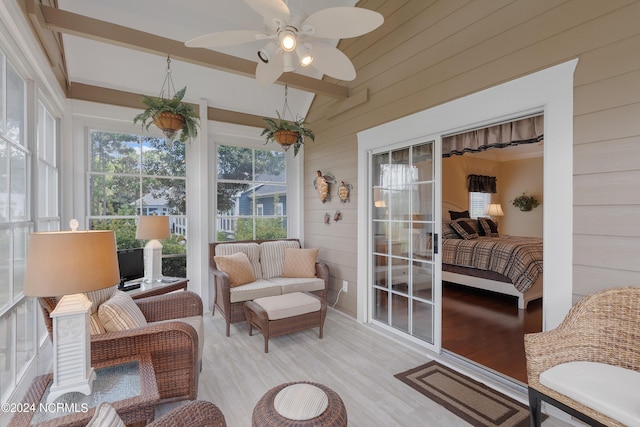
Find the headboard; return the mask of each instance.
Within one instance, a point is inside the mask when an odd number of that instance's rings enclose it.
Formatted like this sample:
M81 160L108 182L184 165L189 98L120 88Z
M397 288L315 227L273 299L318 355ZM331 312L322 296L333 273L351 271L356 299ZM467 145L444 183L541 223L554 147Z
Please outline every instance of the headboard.
M447 201L442 201L442 221L443 223L447 223L451 220L450 219L449 211L462 211L467 210L467 208L463 208L451 202Z

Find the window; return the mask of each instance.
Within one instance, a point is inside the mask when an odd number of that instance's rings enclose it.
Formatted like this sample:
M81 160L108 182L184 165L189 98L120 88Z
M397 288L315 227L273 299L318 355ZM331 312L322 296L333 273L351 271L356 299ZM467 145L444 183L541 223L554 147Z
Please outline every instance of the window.
M28 102L28 85L2 51L0 51L0 396L3 403L7 400L34 360L38 349L37 302L34 298L27 298L23 293L23 287L28 237L34 229L34 222L31 211L35 212L38 230L58 230L60 222L58 201L59 193L58 184L57 148L58 142L56 121L43 104ZM33 186L30 177L33 169L38 186Z
M218 145L216 152L217 173L216 178L217 201L216 224L216 241L225 241L286 238L287 234L287 193L285 152Z
M487 206L491 203L491 193L469 192L469 209L470 217L473 218L484 217Z
M168 215L170 220L171 237L163 241L163 274L169 276L186 277L186 238L187 234L186 213L186 180L185 149L184 144L171 142L163 138L118 133L92 129L89 133L89 176L88 189L89 211L88 220L90 229L111 229L115 231L118 249L141 247L146 243L135 239L136 219L139 215Z

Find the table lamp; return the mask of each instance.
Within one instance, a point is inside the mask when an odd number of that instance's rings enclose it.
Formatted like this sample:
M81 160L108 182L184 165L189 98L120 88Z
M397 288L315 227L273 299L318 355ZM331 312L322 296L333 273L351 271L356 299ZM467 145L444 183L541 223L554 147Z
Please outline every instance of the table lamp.
M488 205L486 209L485 214L490 216L493 220L497 218L495 217L504 216L504 213L501 207L501 204L497 203L492 203Z
M139 219L136 232L136 239L145 240L149 240L144 248L144 277L143 282L147 283L158 282L162 280L162 245L157 239L165 239L170 237L169 216L154 216L140 216Z
M63 394L74 391L89 395L96 375L91 365L91 354L89 324L90 309L92 304L82 292L97 290L116 285L120 279L117 257L115 235L112 230L77 231L77 220L71 220L72 231L31 233L29 240L24 285L24 295L39 297L62 297L50 315L53 320L52 338L53 342L53 380L47 402L50 403Z

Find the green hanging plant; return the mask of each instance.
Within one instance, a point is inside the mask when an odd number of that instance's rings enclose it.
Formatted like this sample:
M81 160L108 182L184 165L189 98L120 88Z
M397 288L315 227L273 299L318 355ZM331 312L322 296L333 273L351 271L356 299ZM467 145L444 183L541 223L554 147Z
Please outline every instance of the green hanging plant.
M181 132L179 139L180 142L185 142L189 139L197 136L199 124L199 117L194 108L190 105L182 101L187 88L185 87L170 98L165 98L142 95L140 97L141 102L148 108L134 117L133 123L141 122L143 126L147 131L152 123L162 130L166 137L170 139L174 136L177 131Z
M512 202L513 206L517 207L522 211L530 211L541 203L533 196L528 196L524 191L521 196L516 197Z
M308 124L303 117L293 121L288 121L282 118L279 112L276 109L277 119L268 118L264 118L265 126L260 136L265 136L266 140L265 144L270 142L275 141L282 145L283 148L286 152L292 144L294 148L294 157L298 154L299 150L304 143L305 138L309 138L314 142L315 136L312 130L305 126Z

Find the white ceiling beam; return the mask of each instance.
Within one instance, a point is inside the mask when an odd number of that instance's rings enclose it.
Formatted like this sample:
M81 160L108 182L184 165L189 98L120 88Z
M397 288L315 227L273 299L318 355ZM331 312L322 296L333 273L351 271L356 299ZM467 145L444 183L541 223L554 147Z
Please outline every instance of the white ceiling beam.
M148 33L130 28L37 3L36 0L27 0L32 14L39 6L40 12L37 17L41 20L44 16L44 21L50 30L146 52L163 56L169 55L174 59L210 68L254 78L255 76L256 63L251 61L207 49L186 47L183 42ZM287 84L293 88L338 99L346 99L350 95L348 87L294 73L283 73L276 83Z

